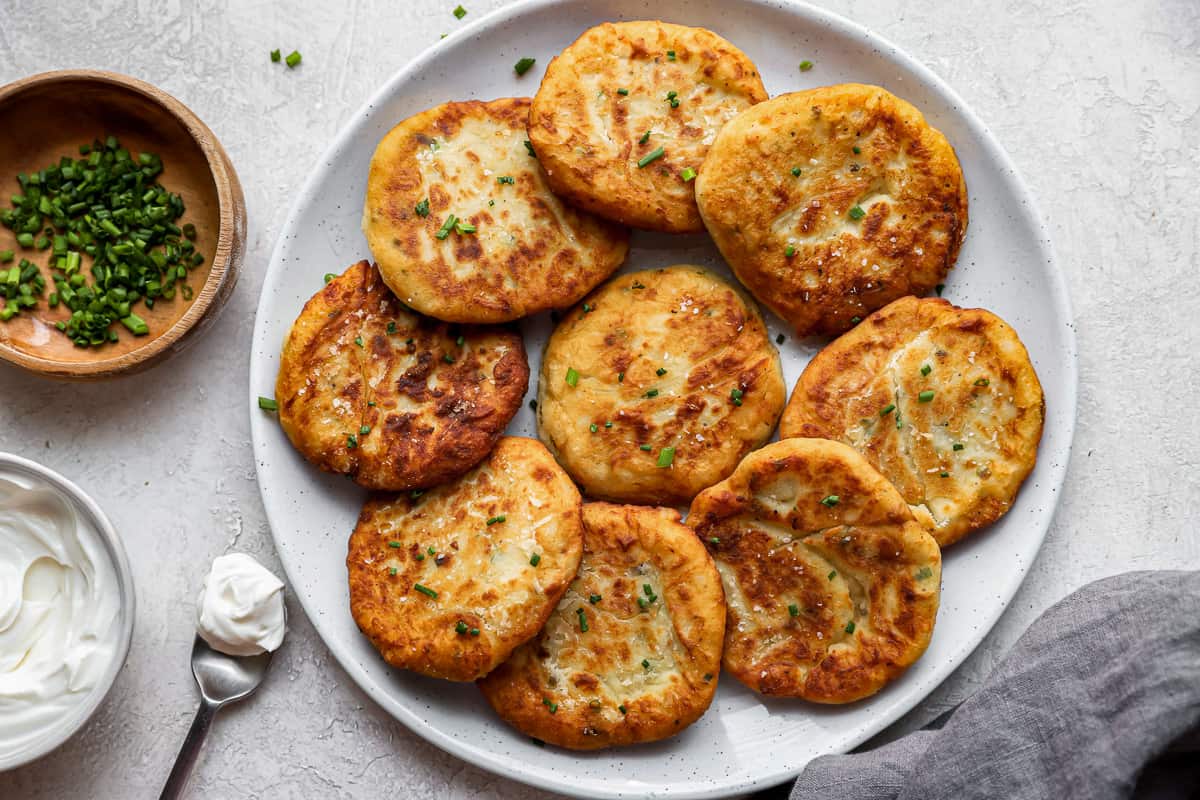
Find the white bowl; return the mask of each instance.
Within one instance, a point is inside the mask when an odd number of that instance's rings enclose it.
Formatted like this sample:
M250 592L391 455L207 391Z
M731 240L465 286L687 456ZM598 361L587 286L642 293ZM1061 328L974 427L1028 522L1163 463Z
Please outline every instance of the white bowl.
M73 504L78 514L91 523L97 532L116 573L120 598L119 634L113 656L104 673L84 701L56 720L23 748L13 753L0 756L0 772L25 765L55 750L83 728L106 697L126 659L131 641L135 614L135 596L132 573L125 550L114 527L96 502L74 483L50 469L25 458L0 451L0 470L34 479L52 488Z

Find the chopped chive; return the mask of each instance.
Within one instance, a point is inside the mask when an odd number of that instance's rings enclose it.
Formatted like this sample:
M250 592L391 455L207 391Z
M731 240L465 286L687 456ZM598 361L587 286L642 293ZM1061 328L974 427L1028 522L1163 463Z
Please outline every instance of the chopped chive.
M469 635L473 636L477 636L476 637L480 635L480 629L478 628L471 628L469 632Z
M528 140L524 140L523 143L527 151L527 153L530 157L537 158L536 153L533 147L531 142Z
M951 448L955 451L960 451L964 449L964 445L961 443L954 443Z
M293 50L285 59L286 65L290 68L294 68L301 63L302 57L299 51Z
M660 146L638 160L637 165L639 168L643 168L664 155L664 150L662 146Z
M388 546L394 549L398 549L402 547L402 543L396 540L388 541Z
M849 210L848 215L851 219L856 220L862 219L867 214L860 205L856 205Z
M470 223L460 221L455 224L455 230L460 234L471 234L476 233L477 229L476 226Z
M828 580L833 580L837 575L836 569L835 571L831 571L828 575Z
M612 421L605 421L604 426L607 430L607 428L611 428L614 426L613 425Z
M529 57L523 57L516 62L514 66L514 70L518 76L523 76L528 70L534 66L536 59Z
M923 376L929 375L932 369L932 368L929 364L925 364L921 367L920 371Z
M661 368L656 369L656 375L661 376L666 374L667 370L665 368L659 367Z
M467 10L460 4L452 12L455 17L460 20L468 14Z
M590 432L594 434L598 432L598 428L597 424L593 423L588 426L590 427L589 428Z
M456 339L456 345L460 347L464 345L465 341L465 337L460 335Z
M676 52L673 50L668 50L666 54L669 61L676 61Z
M730 398L732 403L736 406L741 406L743 402L744 392L738 388L731 389Z
M0 253L0 263L8 263L14 260L15 255L13 250L2 250Z
M856 146L853 146L852 150L854 154L860 154L861 150L859 146L855 145Z
M363 340L361 336L355 336L354 343L360 348L364 346Z
M680 176L684 182L689 182L695 179L697 173L692 167L686 167L681 171Z
M487 526L491 526L497 524L502 523L506 521L506 514L501 514L492 517L487 520L486 523Z
M886 406L879 411L879 416L881 417L885 416L897 408L894 403Z
M467 625L464 621L460 620L455 625L455 632L461 635L466 633L468 629Z
M414 210L417 215L421 217L427 217L430 212L430 202L428 198L421 199L414 207Z
M442 357L443 361L448 364L454 364L456 359L448 353L444 353Z
M920 580L924 580L932 577L932 572L931 568L927 566L923 566L916 574L916 578Z
M619 712L623 715L627 714L627 709L625 705L621 703L618 707Z
M396 334L396 323L393 321L387 324L386 330L388 334Z
M665 468L670 467L673 463L676 450L674 447L665 447L660 452L657 461L656 466L660 468Z
M120 322L132 333L136 336L148 335L149 330L148 326L144 320L136 314L131 313L120 319Z
M568 386L573 388L577 386L579 379L579 374L573 367L567 369L565 380Z
M353 449L357 448L358 444L358 440L356 435L350 434L347 438L347 449Z
M831 508L837 505L840 501L840 495L828 495L819 502L824 505Z
M623 96L629 96L629 90L625 88L617 88L617 94Z
M647 659L643 659L641 663L644 669L649 669L650 667L650 663Z
M392 568L389 568L389 575L394 576L398 575L398 568L394 567L390 567Z
M644 392L644 397L649 398L653 398L659 395L659 389L651 389Z
M862 318L858 316L853 316L850 321L851 325L856 325L860 323Z
M413 587L415 591L419 592L433 599L437 599L438 595L436 591L429 588L419 583L415 583Z
M364 436L369 434L371 430L371 427L367 425L362 425L359 430L359 435Z
M553 702L548 704L549 713L555 714L558 708L558 704Z
M534 553L530 558L529 562L531 566L537 567L541 560L540 554Z
M451 214L446 219L441 227L435 235L439 240L443 240L447 238L457 222L458 221L455 215Z
M261 396L258 396L258 407L263 410L268 411L277 411L279 406L277 401L275 399Z
M324 283L327 284L334 280L337 277L335 273L326 273L323 277Z
M930 402L933 398L935 394L934 390L927 390L919 393L918 398L919 402Z
M648 452L652 450L652 446L648 444L643 444L639 446L639 449L643 451Z
M708 541L715 546L719 546L721 541L719 537L709 537Z
M991 381L987 378L981 378L974 381L974 386L985 387L989 386L990 382Z
M497 183L502 184L515 185L515 179L511 176L498 176L497 179Z
M785 249L784 253L786 258L792 258L795 254L795 247L789 244Z
M855 624L852 620L845 626L845 632L848 634L853 634L855 630Z
M939 473L939 477L944 478L948 478L949 476L949 472L943 471Z
M788 609L789 615L792 617L798 617L800 612L798 605L794 604L789 604Z
M625 374L624 372L619 372L617 378L618 376L618 381L619 383L623 383Z
M640 144L644 144L648 142L652 131L648 130L640 137L639 142Z
M942 284L937 284L935 288L936 293L939 297L942 296L943 291L946 285Z
M409 495L411 500L415 501L419 499L425 492L425 490L412 490Z
M585 302L582 306L583 313L589 313L595 308L589 304Z
M600 594L591 594L589 597L589 602L593 604L599 603L602 598Z
M415 556L415 560L420 561L426 560L425 559L425 554L421 552L417 552Z
M435 547L431 546L427 548L427 553L430 555L435 555L437 551Z
M643 585L643 593L647 596L653 596L654 594L652 586L648 582Z
M800 62L799 67L800 71L806 72L812 69L814 65L812 61L808 60L804 60Z
M795 166L790 170L792 175L797 177L801 175L801 169L799 166Z
M588 632L589 630L588 622L586 617L586 613L583 608L578 608L576 612L578 616L580 629L581 632Z
M271 51L270 52L270 59L272 63L279 63L282 57L280 49L276 49ZM82 151L81 149L81 154L83 154Z

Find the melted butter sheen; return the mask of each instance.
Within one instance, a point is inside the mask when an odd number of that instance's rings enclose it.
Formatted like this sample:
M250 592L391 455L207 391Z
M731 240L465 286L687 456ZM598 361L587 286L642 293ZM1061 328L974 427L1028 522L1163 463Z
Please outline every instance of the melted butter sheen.
M116 651L119 634L120 593L115 571L96 530L76 513L71 503L49 488L0 476L0 754L19 752L81 704L101 680Z

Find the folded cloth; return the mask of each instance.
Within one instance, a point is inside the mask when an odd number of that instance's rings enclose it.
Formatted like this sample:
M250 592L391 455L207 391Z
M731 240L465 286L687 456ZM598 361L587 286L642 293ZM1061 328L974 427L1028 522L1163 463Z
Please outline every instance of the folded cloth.
M1161 800L1200 798L1200 572L1131 572L1087 585L1049 609L1025 633L980 690L942 720L941 728L921 730L868 752L820 757L810 763L792 788L790 800L992 800L1012 798L1023 800L1103 800L1134 797Z

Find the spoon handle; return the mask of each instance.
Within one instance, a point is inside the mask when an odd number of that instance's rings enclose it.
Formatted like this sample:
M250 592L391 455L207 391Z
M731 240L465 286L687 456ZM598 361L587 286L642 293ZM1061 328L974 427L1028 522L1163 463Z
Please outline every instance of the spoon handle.
M160 796L160 800L176 800L183 797L188 779L199 758L204 740L219 706L202 699L201 704L177 757L174 765Z

